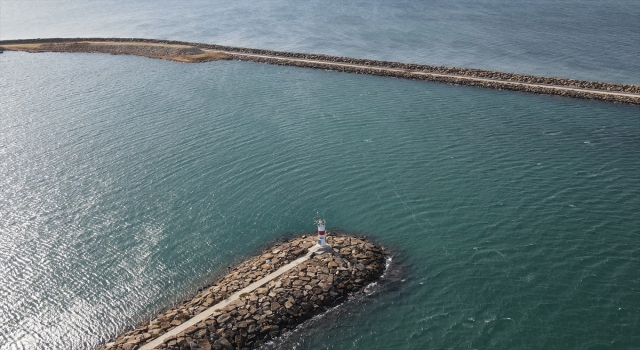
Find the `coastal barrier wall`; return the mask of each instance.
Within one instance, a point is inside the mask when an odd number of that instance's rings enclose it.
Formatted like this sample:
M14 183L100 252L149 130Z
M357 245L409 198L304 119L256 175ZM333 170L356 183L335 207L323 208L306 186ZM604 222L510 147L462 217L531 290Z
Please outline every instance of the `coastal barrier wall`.
M327 233L327 242L332 247L329 251L315 252L317 236L312 235L297 237L275 245L229 270L228 274L189 299L161 313L154 318L118 336L98 349L105 350L167 349L174 350L199 349L205 350L258 348L267 342L291 331L308 319L325 312L349 299L363 293L367 286L380 279L386 268L388 251L366 239L337 231ZM273 279L269 279L270 275L278 272L282 268L287 270ZM266 277L268 282L261 283ZM252 290L254 284L260 284Z
M192 46L196 48L223 51L232 59L282 65L312 68L345 72L419 80L496 89L535 93L640 105L640 96L631 96L622 94L640 94L640 85L620 84L518 74L476 69L437 66L353 58L320 54L313 54L268 50L169 40L133 38L47 38L38 39L2 40L0 45L73 42L83 41L145 43ZM616 92L621 94L604 94L579 89ZM465 77L491 79L491 81L465 79ZM557 89L558 86L577 89L578 90ZM299 60L314 60L312 62ZM270 56L261 57L252 55ZM430 73L434 75L418 73ZM331 64L340 63L345 65ZM290 58L297 60L286 60Z

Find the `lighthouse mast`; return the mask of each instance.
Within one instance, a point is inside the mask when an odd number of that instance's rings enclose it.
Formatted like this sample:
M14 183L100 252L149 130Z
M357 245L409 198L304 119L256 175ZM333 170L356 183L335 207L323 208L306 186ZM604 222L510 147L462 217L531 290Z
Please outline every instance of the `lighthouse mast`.
M317 214L315 221L313 222L317 225L318 229L318 245L323 248L327 246L325 238L325 226L326 222L324 219L320 219Z

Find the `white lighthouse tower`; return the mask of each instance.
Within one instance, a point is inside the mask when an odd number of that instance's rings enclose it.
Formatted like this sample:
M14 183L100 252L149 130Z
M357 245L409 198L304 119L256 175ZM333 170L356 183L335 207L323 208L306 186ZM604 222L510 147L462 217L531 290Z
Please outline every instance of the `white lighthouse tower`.
M320 219L317 215L316 218L314 222L317 226L318 228L318 245L322 248L329 247L326 243L325 234L325 226L326 222L324 219Z

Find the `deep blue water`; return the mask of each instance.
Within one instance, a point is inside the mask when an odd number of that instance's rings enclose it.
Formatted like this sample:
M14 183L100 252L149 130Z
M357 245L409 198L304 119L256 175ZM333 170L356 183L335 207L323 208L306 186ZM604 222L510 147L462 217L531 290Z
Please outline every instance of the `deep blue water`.
M186 64L136 57L93 54L33 54L6 52L0 57L0 349L86 349L151 316L215 278L215 274L286 232L312 231L316 210L326 216L329 226L364 233L388 246L395 255L392 265L400 279L293 334L283 346L300 349L515 349L637 349L640 319L640 109L635 106L234 61ZM114 36L163 38L481 68L612 81L640 82L637 60L621 59L637 55L633 2L510 3L504 2L313 3L225 3L16 2L0 1L0 38ZM591 42L590 56L577 60L585 42ZM626 26L629 36L616 32Z

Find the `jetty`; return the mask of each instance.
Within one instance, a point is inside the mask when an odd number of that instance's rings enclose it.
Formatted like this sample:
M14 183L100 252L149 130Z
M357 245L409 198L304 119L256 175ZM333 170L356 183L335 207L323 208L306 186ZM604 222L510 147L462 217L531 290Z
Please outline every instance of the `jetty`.
M103 350L198 349L253 349L290 331L311 317L320 314L362 292L370 284L378 280L384 273L388 254L385 249L363 238L341 233L325 233L323 222L318 224L318 235L304 235L273 246L260 254L243 262L234 268L225 276L193 297L162 313L156 317L117 337L98 349Z
M185 62L203 62L230 59L337 71L426 81L504 90L521 91L526 92L640 105L640 85L609 83L520 74L465 68L448 67L353 58L337 56L277 51L178 41L134 38L50 38L44 39L0 40L0 50L12 50L34 52L94 52L136 55Z

